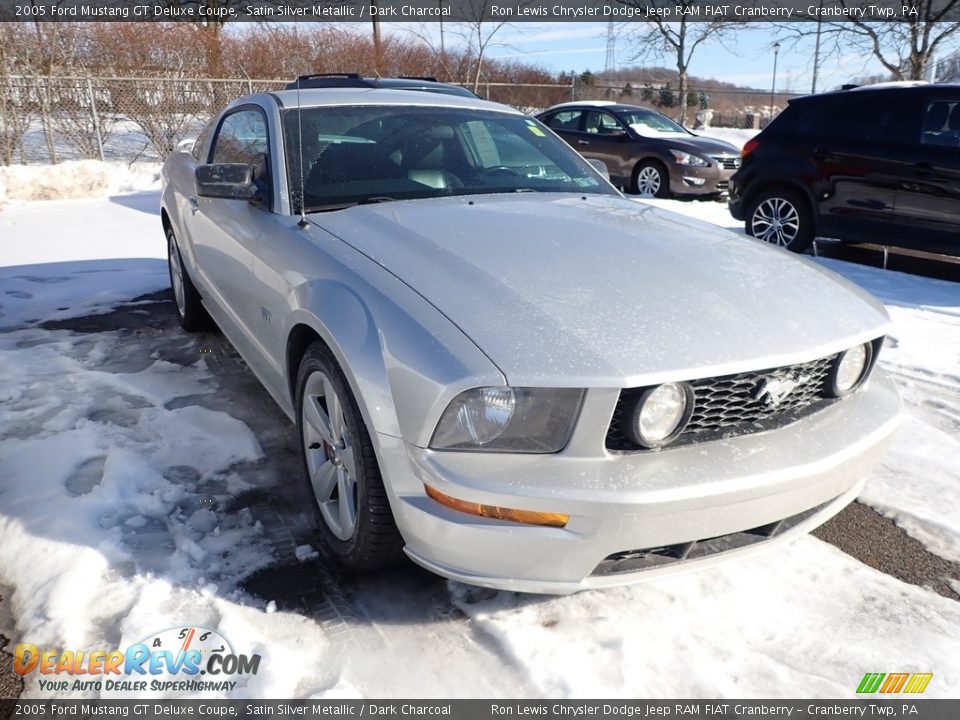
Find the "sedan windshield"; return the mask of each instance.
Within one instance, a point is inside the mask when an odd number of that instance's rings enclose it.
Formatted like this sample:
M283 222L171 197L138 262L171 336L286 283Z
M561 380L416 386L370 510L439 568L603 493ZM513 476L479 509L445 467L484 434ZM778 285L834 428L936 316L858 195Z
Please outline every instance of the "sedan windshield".
M640 110L621 112L620 117L625 122L638 134L644 137L666 137L680 135L686 136L691 135L685 128L666 117L656 112Z
M335 106L303 109L300 114L294 109L283 111L289 182L294 212L301 212L301 166L303 175L302 194L306 212L339 209L358 204L408 199L488 193L535 192L570 192L613 195L615 191L578 155L534 119L505 113L432 107L388 106ZM302 163L297 141L302 135Z

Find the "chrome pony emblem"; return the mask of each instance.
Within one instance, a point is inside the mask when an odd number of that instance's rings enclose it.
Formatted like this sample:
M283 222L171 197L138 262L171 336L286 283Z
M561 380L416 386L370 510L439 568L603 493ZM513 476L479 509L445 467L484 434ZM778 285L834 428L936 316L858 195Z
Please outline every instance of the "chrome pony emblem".
M776 407L798 387L811 379L811 375L796 375L790 374L788 375L766 377L754 392L754 398L764 402L767 406Z

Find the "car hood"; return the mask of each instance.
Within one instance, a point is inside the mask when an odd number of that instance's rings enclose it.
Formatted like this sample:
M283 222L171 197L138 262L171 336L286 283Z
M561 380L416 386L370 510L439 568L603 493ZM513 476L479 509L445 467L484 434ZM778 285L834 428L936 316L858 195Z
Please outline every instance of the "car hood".
M690 135L691 136L663 138L663 142L672 147L689 152L695 152L701 154L712 155L740 156L740 149L730 143L712 138L702 136Z
M382 266L436 307L478 345L514 385L625 386L770 368L821 357L884 333L890 320L881 304L855 286L810 262L746 237L618 196L520 194L476 196L393 202L313 215L309 219Z

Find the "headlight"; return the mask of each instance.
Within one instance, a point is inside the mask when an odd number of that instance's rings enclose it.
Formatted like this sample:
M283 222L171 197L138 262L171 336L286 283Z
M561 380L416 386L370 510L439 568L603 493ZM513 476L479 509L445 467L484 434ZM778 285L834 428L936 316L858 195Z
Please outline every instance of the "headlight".
M563 449L569 440L584 393L582 389L567 389L484 387L465 391L453 399L442 415L430 444L432 449L530 453L553 453Z
M693 409L693 393L691 387L685 384L670 382L650 388L643 392L630 414L625 429L632 439L640 445L649 448L657 448L667 444L676 438L687 424Z
M677 164L682 165L702 167L706 167L710 165L710 162L698 156L678 150L670 149L670 152Z
M829 388L832 395L836 397L842 397L849 394L864 382L872 365L873 353L873 343L863 343L840 354L835 361L831 371Z

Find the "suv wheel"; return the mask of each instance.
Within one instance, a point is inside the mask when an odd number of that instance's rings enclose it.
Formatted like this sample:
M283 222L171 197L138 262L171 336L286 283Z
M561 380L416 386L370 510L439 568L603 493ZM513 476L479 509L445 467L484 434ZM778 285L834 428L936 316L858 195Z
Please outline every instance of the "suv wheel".
M666 170L658 161L644 161L637 165L633 175L632 192L642 196L664 198L669 196L669 176Z
M768 190L760 193L752 202L746 220L746 232L753 237L798 253L802 252L810 247L814 234L812 217L807 205L798 193L788 190Z
M317 342L307 350L300 365L297 381L297 418L307 482L315 501L313 505L323 545L345 566L360 571L378 569L394 562L401 556L402 542L395 524L369 434L345 377L328 350Z

